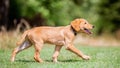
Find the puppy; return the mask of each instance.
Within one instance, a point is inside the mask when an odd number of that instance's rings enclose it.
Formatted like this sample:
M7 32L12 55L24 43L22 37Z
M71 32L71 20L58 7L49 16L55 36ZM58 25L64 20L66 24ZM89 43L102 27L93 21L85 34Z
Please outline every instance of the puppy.
M23 50L28 48L32 46L33 45L34 45L35 51L34 57L35 61L39 62L43 62L43 61L40 57L39 51L40 52L42 48L44 43L48 43L53 44L55 45L55 49L52 59L53 57L53 62L57 62L57 58L62 47L63 46L65 46L66 49L74 53L80 57L85 60L89 60L90 58L90 57L84 54L79 50L74 47L73 42L74 39L77 33L82 32L89 34L91 34L91 31L90 30L94 28L94 26L90 24L84 19L74 19L76 20L72 21L70 25L57 27L47 27L49 26L36 27L28 30L24 32L21 39L19 39L21 40L17 42L17 46L13 51L11 57L11 59L12 63L15 59L16 54Z

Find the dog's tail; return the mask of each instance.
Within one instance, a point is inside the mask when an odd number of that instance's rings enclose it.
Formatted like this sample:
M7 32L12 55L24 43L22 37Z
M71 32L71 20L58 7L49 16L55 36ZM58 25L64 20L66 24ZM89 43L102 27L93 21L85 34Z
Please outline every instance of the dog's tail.
M21 41L19 41L15 44L20 45L26 40L27 33L28 35L28 30L24 32L20 40Z

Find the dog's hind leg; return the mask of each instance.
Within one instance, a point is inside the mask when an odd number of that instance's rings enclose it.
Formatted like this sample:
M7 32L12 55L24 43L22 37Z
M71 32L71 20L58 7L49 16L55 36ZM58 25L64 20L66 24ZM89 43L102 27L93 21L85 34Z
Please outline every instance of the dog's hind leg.
M40 63L44 61L40 58L40 56L39 52L41 51L43 44L44 43L38 42L39 43L36 42L34 46L35 50L34 58L35 60L36 61Z
M25 40L22 44L18 45L13 51L11 57L11 62L14 62L16 54L25 49L30 47L31 45L31 43L29 41Z

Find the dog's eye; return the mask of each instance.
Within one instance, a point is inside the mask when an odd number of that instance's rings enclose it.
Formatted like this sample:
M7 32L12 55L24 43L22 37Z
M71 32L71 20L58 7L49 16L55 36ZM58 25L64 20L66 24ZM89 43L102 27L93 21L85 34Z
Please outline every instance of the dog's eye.
M87 24L86 21L85 24Z

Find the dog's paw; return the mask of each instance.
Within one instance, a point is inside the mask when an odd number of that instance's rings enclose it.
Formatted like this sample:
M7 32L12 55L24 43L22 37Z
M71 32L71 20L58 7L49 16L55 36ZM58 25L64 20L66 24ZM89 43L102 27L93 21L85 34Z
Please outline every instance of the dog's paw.
M12 62L14 62L14 57L13 57L9 60Z
M53 59L54 64L55 63L58 63L57 59Z
M91 59L90 56L85 55L81 58L84 60L90 60Z

